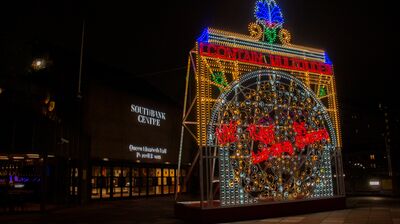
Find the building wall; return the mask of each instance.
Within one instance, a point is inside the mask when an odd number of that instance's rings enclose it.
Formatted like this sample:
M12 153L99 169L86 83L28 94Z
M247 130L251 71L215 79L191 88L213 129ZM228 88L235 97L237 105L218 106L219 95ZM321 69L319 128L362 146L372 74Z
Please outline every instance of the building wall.
M151 86L142 87L135 89L138 83L133 83L131 89L125 87L119 88L118 85L108 85L107 83L99 81L94 81L89 84L88 105L88 109L86 115L89 119L87 128L90 144L91 158L104 159L125 160L144 163L157 163L178 164L178 159L181 119L181 112L179 107L171 102L162 95L154 96L154 92L146 96L146 92L141 92L141 88L152 92ZM190 149L185 148L183 163L189 163Z

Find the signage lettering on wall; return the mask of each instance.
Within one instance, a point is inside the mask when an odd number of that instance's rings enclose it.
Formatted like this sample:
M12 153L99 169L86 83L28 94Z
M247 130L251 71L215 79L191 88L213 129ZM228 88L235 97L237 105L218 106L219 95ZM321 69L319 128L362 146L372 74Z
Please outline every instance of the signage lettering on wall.
M165 148L155 147L143 146L139 146L130 144L129 147L129 151L133 153L135 153L136 159L144 159L161 160L163 159L162 156L167 154L167 149Z
M156 126L160 126L161 124L160 120L166 120L166 113L155 110L132 104L131 105L131 109L130 107L131 112L138 114L137 119L139 123L151 125Z

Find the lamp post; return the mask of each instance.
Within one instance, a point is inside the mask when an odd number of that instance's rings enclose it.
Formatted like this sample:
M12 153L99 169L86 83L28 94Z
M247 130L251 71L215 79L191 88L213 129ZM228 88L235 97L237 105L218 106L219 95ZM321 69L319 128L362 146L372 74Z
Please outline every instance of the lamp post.
M47 178L47 164L48 156L47 149L45 145L42 145L40 155L41 153L42 168L41 172L40 203L40 211L43 212L46 210L46 206ZM46 60L42 58L36 58L32 60L31 67L34 72L38 72L42 71L46 68L48 64ZM39 107L41 111L40 110L41 115L39 118L39 123L40 125L44 125L46 120L45 117L47 113L47 108L43 107L48 104L50 100L48 95L46 95L44 99L40 101L41 105ZM42 136L39 137L43 138Z
M83 147L83 143L85 142L83 138L83 104L82 83L83 61L84 54L85 34L85 21L83 18L82 22L81 43L80 52L79 71L78 76L77 95L76 93L77 105L77 148L80 155L80 168L78 173L79 179L79 193L78 193L80 200L80 204L86 204L87 200L89 196L88 187L89 160L90 154L89 148L87 146Z
M54 95L49 91L53 88L54 83L50 80L54 80L53 74L49 71L49 68L52 63L48 58L41 57L37 57L32 60L31 67L34 76L39 76L42 83L37 83L40 87L39 96L40 103L39 107L40 113L39 118L40 122L39 123L42 127L42 132L40 136L41 148L42 171L41 174L41 188L40 211L46 211L47 198L48 186L48 177L49 173L48 162L49 153L48 151L50 147L54 147L54 152L57 145L56 140L57 131L56 130L58 119L56 112L56 103ZM54 138L49 138L49 133L54 133Z

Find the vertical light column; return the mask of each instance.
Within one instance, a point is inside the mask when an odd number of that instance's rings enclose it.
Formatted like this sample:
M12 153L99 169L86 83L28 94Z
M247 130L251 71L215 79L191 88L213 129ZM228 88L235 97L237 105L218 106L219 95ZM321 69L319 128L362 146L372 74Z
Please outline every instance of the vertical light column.
M334 110L334 122L335 128L337 132L337 144L339 148L342 148L342 144L340 128L340 120L339 107L338 100L336 92L336 87L335 78L333 74L331 77L332 81L331 82L331 87L333 95L333 104L332 106Z

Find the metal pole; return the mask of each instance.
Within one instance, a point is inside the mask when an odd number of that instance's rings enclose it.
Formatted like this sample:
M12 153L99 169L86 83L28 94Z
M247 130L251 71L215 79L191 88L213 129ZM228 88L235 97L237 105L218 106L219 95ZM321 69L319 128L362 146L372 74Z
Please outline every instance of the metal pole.
M85 21L83 18L82 24L81 43L80 56L79 75L78 79L77 98L77 118L78 122L77 129L78 136L77 137L77 150L80 154L80 164L78 172L79 180L79 187L78 198L80 199L80 203L86 203L87 193L87 171L89 159L88 160L89 154L89 149L86 151L82 149L82 126L83 120L82 122L83 117L82 94L81 90L82 82L83 58L84 53L85 35Z
M199 173L200 181L200 207L203 208L204 208L204 175L203 164L204 160L203 155L203 143L202 138L203 138L202 134L202 130L199 131L198 141L200 157L199 159L199 163L200 175ZM198 73L196 75L198 76L197 79L198 90L201 89L201 69L204 69L201 67L197 68L199 69ZM198 125L201 125L203 121L202 120L202 115L198 116ZM199 104L201 101L201 96L199 92L197 92L198 95L197 98ZM201 110L202 112L201 107L199 112L199 110L198 109L198 114ZM202 105L200 103L200 108Z
M214 192L215 194L214 190L213 185L214 187L214 177L216 176L214 176L216 168L214 167L216 167L217 155L217 150L218 150L216 146L212 146L211 149L215 150L212 153L212 159L211 176L211 191L212 189L211 196L213 201L214 199Z
M336 186L336 191L339 196L341 193L341 174L339 170L340 170L339 157L340 156L339 151L340 150L339 147L337 147L333 150L335 151L331 154L329 159L332 161L332 155L334 158L335 172Z
M81 83L82 73L83 57L84 47L85 29L85 20L83 20L82 30L81 39L80 57L79 74L78 84L77 97L79 98L83 97L81 95Z
M186 83L184 101L184 105L182 117L182 122L181 131L180 142L179 155L178 160L177 179L177 183L175 186L175 201L177 200L178 194L178 186L183 186L179 185L180 181L180 177L181 161L183 144L184 130L184 124L183 124L185 120L186 114L187 97L188 93L188 86L190 71L190 58L189 56L187 68Z
M206 180L206 191L207 203L207 207L210 207L211 203L210 194L211 189L210 188L210 168L209 159L210 155L209 151L209 147L207 144L205 147L205 158L206 166L205 164Z
M41 194L40 211L43 212L46 210L46 201L47 183L47 162L48 158L47 145L45 145L42 150L41 154L42 158L42 162L41 179ZM42 124L43 125L45 126L44 130L48 130L48 128L46 125L45 119L43 118L41 118Z
M341 175L340 178L340 193L341 195L345 195L345 187L344 178L343 167L342 152L341 154L342 150L339 146L338 151L338 160L339 166L338 164L339 170L339 174Z
M203 204L204 198L204 194L203 177L203 148L200 144L198 151L199 149L200 156L199 160L200 176L200 194L201 198L199 199L201 199L200 204L202 209L204 206L204 202Z

